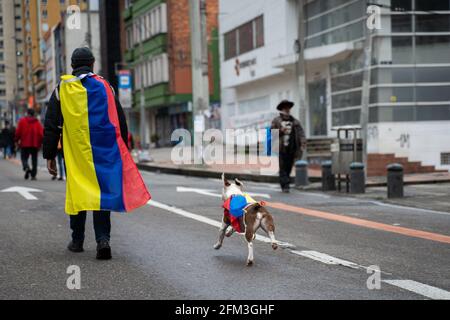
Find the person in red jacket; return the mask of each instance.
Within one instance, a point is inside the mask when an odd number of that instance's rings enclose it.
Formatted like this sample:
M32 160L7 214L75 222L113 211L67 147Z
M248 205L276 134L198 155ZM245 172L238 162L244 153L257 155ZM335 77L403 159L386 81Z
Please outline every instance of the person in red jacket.
M28 109L27 112L28 116L21 119L18 124L15 137L16 142L18 142L21 149L21 157L23 168L25 172L25 179L28 179L31 175L31 180L36 180L37 170L37 157L38 151L42 145L43 135L43 127L39 121L39 120L35 118L35 113L33 109ZM30 169L28 161L30 156L32 157L32 168Z

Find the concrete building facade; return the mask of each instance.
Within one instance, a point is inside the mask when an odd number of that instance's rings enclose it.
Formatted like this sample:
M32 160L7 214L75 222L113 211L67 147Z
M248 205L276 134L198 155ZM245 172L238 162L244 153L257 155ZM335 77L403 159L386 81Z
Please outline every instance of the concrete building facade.
M278 101L284 98L299 101L298 66L298 48L305 59L306 90L303 123L312 146L317 141L335 137L336 133L332 128L361 123L364 64L364 43L368 17L367 6L373 2L362 0L277 0L271 1L228 0L220 2L221 72L224 128L236 126L245 128L267 126ZM369 166L373 173L380 174L385 171L385 161L403 160L415 172L427 172L436 169L449 170L450 144L448 138L450 134L450 2L426 0L379 0L381 28L373 32L372 56L370 60L370 96L368 138ZM250 28L250 22L263 19L264 41L258 42L258 26ZM240 41L240 37L251 38L248 34L253 32L253 44L264 43L251 47ZM297 41L299 27L304 29L305 41L299 45ZM304 21L298 19L299 6L303 6ZM245 120L235 121L246 114Z
M170 138L173 130L180 128L192 129L192 116L191 112L192 88L190 45L189 11L188 0L154 0L148 1L138 0L131 2L126 0L126 8L123 15L125 23L126 37L126 50L124 56L125 63L134 71L134 106L130 113L130 128L136 136L139 132L139 118L140 90L143 85L145 91L145 96L147 140L159 145L170 145ZM218 36L218 0L206 1L207 19L207 29L209 40L209 69L211 109L217 111L220 100ZM144 81L140 81L142 73ZM216 116L217 112L210 112ZM142 43L142 56L140 51Z
M0 119L15 122L17 113L19 113L20 105L23 104L25 97L25 85L23 77L24 63L24 51L22 21L22 3L18 0L12 1L1 1L0 4Z

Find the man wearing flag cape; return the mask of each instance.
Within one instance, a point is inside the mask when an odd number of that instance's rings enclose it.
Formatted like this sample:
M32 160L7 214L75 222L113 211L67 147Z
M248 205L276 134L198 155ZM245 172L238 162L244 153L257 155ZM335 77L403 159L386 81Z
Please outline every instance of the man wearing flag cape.
M48 171L53 177L57 175L55 159L60 138L62 135L62 144L67 172L66 201L65 210L70 216L70 226L72 230L72 240L67 248L73 252L83 252L86 212L93 211L94 228L97 245L97 259L111 259L110 236L111 225L110 218L110 211L129 212L146 204L151 197L141 176L127 148L128 130L123 110L112 88L106 80L92 72L95 60L90 48L83 47L75 50L72 55L73 75L63 75L59 84L51 96L46 114L43 147L43 155L47 162Z

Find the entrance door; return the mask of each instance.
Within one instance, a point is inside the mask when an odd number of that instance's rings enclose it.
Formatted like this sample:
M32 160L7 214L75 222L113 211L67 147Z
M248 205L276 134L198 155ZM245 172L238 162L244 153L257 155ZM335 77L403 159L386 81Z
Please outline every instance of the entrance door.
M309 112L310 136L327 136L327 105L326 84L326 80L324 79L309 84L308 88L309 98Z

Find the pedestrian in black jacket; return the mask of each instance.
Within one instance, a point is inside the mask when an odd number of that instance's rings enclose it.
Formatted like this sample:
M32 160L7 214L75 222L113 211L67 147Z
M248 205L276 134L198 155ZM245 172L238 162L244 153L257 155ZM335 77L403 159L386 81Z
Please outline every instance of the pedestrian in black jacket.
M277 107L277 110L280 111L280 115L273 120L271 128L279 130L279 172L280 184L283 192L288 193L290 190L290 175L295 161L302 158L303 152L306 146L305 134L303 128L298 120L293 117L290 113L291 108L294 106L294 103L283 99Z
M62 130L64 121L61 109L61 104L59 96L60 85L59 84L52 94L48 104L44 126L43 151L43 156L47 161L47 167L50 175L57 176L56 163L56 158L58 150L58 144L62 138ZM110 211L94 211L94 226L97 243L97 259L111 259L111 249L109 245L111 224L110 219ZM72 61L73 75L79 77L93 73L93 68L95 59L90 49L83 47L75 50L72 55ZM70 226L72 230L72 240L67 248L73 252L83 252L84 235L86 216L86 211L82 211L75 215L70 215ZM125 115L119 101L115 95L115 103L119 120L121 136L126 145L128 142L128 132ZM61 148L64 149L64 144Z

